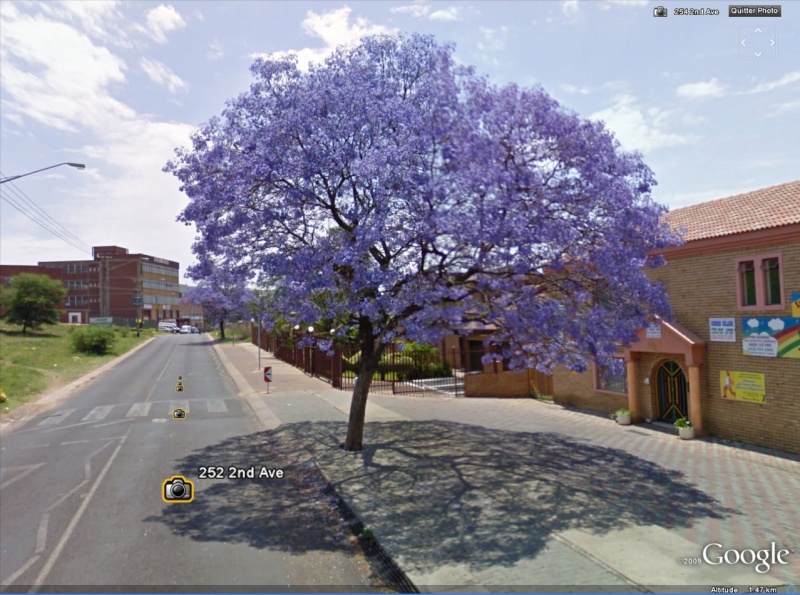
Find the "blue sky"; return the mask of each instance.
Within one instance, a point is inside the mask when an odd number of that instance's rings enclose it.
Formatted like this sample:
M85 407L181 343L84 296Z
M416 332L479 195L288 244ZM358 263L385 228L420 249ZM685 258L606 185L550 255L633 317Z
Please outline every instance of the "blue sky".
M586 117L604 120L626 149L640 150L660 181L653 194L659 202L675 208L798 179L800 158L800 3L784 1L782 18L728 18L728 2L619 0L448 2L416 1L290 2L150 2L144 1L8 2L0 2L0 171L5 178L65 161L86 163L86 171L61 167L0 186L0 263L33 264L40 260L91 258L89 254L54 236L12 206L10 200L30 212L29 199L85 245L122 245L131 250L179 261L183 271L192 261L193 229L174 221L187 202L174 178L160 171L177 146L187 144L190 132L223 110L225 101L245 90L251 81L249 66L255 56L296 51L302 63L321 60L339 44L356 42L366 34L400 31L427 33L456 44L456 57L498 83L540 84L566 107ZM674 8L718 8L721 16L677 16ZM667 18L653 18L653 9L660 5L670 10ZM762 58L748 55L758 42Z

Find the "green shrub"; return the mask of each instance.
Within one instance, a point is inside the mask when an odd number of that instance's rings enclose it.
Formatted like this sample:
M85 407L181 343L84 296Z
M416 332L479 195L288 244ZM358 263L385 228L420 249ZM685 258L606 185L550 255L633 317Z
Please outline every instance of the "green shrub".
M72 345L73 351L86 354L103 355L109 352L113 346L116 340L115 332L110 328L106 326L91 325L86 327L76 328L70 337Z

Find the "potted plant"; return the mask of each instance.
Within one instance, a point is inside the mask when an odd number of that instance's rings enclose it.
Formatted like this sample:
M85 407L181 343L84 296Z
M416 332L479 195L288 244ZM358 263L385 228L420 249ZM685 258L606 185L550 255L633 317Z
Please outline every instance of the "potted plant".
M681 417L674 422L674 426L678 429L678 433L681 440L689 440L694 439L695 435L695 430L691 423L687 418Z
M623 408L618 410L617 410L615 414L616 420L619 425L631 425L631 420L632 410Z

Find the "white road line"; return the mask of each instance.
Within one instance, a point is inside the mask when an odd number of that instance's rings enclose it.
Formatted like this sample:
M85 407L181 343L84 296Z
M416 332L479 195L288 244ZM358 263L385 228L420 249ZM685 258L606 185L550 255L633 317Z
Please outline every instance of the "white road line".
M133 418L123 418L118 420L117 420L100 424L97 424L93 426L95 428L104 427L117 424L128 422L133 420Z
M19 469L27 469L15 477L5 481L0 484L0 490L5 488L26 476L45 464L46 463L40 463L36 464L24 466L12 467L7 468L4 470Z
M96 407L88 414L84 417L82 421L100 421L106 418L113 408L113 404L108 406L100 406Z
M118 445L103 468L64 532L43 567L33 584L29 592L34 593L38 591L38 587L44 584L46 579L64 548L67 542L87 508L106 474L112 466L117 456L124 445L126 439L132 429L131 427Z
M147 416L153 403L151 402L141 402L133 404L126 414L126 417L132 417Z
M64 409L48 417L42 421L37 424L37 426L42 426L59 424L68 416L77 409Z
M46 509L46 512L49 512L55 508L59 505L88 483L87 478L74 487L68 492L64 494L60 497L52 504Z
M36 554L41 554L45 549L46 545L47 531L49 520L50 513L46 512L42 515L37 536L37 543L35 551Z
M79 440L63 442L62 441L61 445L65 445L80 444L87 443L90 441L87 439L83 440Z
M1 583L2 586L6 586L11 585L31 567L40 557L40 555L34 555L19 569L13 574L6 579Z
M212 400L206 400L208 411L214 413L218 413L227 412L227 405L223 399L216 399Z
M179 400L177 401L170 401L169 404L170 409L168 413L171 418L173 413L174 409L179 408L183 409L188 415L189 411L189 400Z

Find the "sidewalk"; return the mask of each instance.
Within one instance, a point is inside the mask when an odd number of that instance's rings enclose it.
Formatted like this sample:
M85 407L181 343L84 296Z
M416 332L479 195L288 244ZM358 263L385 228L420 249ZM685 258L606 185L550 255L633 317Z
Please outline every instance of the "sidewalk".
M752 586L777 587L768 593L787 593L786 585L800 582L800 465L796 458L754 452L704 440L685 441L646 426L621 427L606 419L532 400L450 399L370 395L363 452L349 454L338 447L344 440L351 396L262 352L262 365L274 369L268 395L254 344L216 345L218 354L267 431L289 435L303 447L344 500L421 592L709 592L710 586L738 586L740 594ZM727 554L730 560L743 552L747 562L775 542L777 550L794 550L764 573L755 572L753 564L711 564L701 558L707 544L710 563Z

